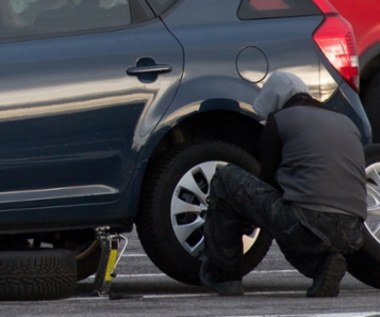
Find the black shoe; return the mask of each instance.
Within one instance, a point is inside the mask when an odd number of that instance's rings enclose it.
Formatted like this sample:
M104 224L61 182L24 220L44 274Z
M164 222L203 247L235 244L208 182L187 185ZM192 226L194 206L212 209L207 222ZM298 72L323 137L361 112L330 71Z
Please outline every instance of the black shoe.
M307 297L336 297L339 292L339 286L342 279L347 269L346 261L343 255L339 254L331 254L321 263L318 269L317 275L314 279L312 287L309 288L307 292Z
M220 274L220 270L212 270L211 266L207 260L201 263L199 278L203 285L212 289L220 295L225 296L236 296L243 295L242 284L242 278L232 278L226 277Z

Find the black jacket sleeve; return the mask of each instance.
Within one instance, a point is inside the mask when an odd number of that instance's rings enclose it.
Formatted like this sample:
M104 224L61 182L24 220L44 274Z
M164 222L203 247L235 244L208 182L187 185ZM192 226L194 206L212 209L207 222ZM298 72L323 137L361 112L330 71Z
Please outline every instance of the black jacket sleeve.
M267 123L262 132L260 142L260 161L261 165L260 178L267 183L279 189L279 187L275 180L275 175L277 170L280 165L282 157L282 142L279 133L275 118L272 113L268 118Z

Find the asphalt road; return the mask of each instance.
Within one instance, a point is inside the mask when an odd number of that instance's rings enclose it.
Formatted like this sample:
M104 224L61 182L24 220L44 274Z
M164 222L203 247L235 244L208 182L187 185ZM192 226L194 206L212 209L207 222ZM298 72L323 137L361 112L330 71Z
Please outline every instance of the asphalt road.
M0 302L0 316L75 316L103 316L131 316L135 317L144 316L154 317L163 316L181 316L185 317L196 316L206 317L217 316L221 317L276 316L350 317L375 316L380 317L380 291L367 286L357 281L348 274L344 277L339 297L333 298L318 299L305 297L305 291L310 285L311 281L301 275L286 263L276 245L273 246L265 259L255 270L245 277L244 282L245 295L240 297L222 297L202 287L191 286L176 282L158 271L143 252L134 233L128 234L129 242L127 250L120 263L117 277L114 281L113 288L116 292L123 294L123 298L118 300L111 300L107 297L98 297L92 295L94 277L91 277L79 283L76 295L72 298L54 301L20 302Z

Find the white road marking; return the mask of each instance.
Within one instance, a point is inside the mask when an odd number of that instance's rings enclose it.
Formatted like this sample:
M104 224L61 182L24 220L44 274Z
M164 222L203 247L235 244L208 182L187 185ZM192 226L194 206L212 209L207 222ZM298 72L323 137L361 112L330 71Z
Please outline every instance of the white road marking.
M151 273L131 274L123 274L117 273L117 269L116 271L117 275L117 278L136 278L163 277L167 277L167 275L163 273ZM281 274L298 273L298 271L297 270L293 270L287 269L289 270L267 270L253 271L249 273L254 275L257 274ZM96 275L92 275L87 279L93 279Z
M121 256L124 257L147 257L147 255L146 254L136 253L125 253Z
M133 274L118 274L117 272L117 278L140 278L157 277L167 277L167 275L163 273L151 273Z
M217 316L222 317L380 317L380 311L377 312L367 312L345 313L341 312L333 313L309 314L296 314L288 315L290 314L260 315L242 315L238 316L234 315L225 315ZM158 299L190 298L195 298L215 296L220 296L216 294L204 293L192 293L190 294L169 294L153 295L155 294L147 295L135 295L131 294L130 297L128 294L120 300L128 300L137 299L141 300ZM93 302L99 301L110 300L107 296L94 296L90 297L76 297L64 299L64 301L88 302L95 301ZM279 294L286 294L303 293L305 292L285 291L278 292L248 292L244 295L257 295L264 294L262 295Z
M266 315L268 314L262 315L248 315L240 316L232 315L218 316L221 317L376 317L380 316L378 312L367 312L347 313L343 313L339 312L339 313L316 314L312 314L286 315Z
M273 315L240 315L242 316L231 315L219 316L222 317L380 317L380 311L376 312L337 313L311 314L295 314L291 315L287 314L283 315L279 314ZM195 292L193 293L165 294L149 294L143 295L125 294L122 299L127 300L139 299L142 300L169 299L194 298L215 297L220 296L215 293L201 293ZM267 296L304 294L304 291L259 291L255 292L245 292L245 296ZM143 273L139 274L117 274L117 279L126 279L135 278L139 279L152 278L165 278L168 276L163 273ZM293 269L285 269L283 270L258 270L248 273L253 275L262 274L283 274L298 273L298 271ZM93 296L89 297L75 297L66 299L66 301L87 302L103 300L110 300L107 296ZM126 257L146 257L145 254L136 253L134 254L123 255ZM88 278L93 279L94 275ZM363 290L358 290L355 292L360 292Z

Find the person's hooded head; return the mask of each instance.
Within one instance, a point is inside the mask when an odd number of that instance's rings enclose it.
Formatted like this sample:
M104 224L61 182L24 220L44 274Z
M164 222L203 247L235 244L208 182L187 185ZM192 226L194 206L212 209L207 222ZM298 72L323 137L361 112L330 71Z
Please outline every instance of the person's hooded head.
M277 71L272 73L264 85L260 93L257 97L253 105L254 109L255 109L259 116L266 120L269 114L275 111L282 109L289 99L298 94L309 94L309 90L305 83L297 76L290 73Z

